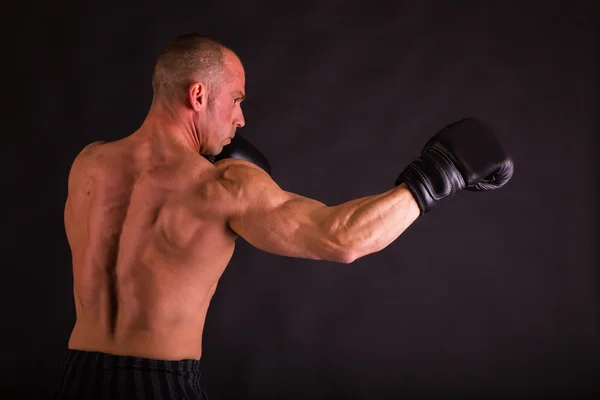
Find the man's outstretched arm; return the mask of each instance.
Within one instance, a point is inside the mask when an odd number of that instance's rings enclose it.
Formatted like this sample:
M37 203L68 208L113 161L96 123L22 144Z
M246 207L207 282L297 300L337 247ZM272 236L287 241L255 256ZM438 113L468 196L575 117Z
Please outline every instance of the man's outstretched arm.
M427 141L419 157L405 167L396 180L394 188L383 193L352 200L335 206L327 206L320 202L282 190L264 170L245 160L237 160L232 162L223 177L223 183L239 206L228 222L231 229L257 248L276 254L293 257L327 260L348 263L366 255L382 250L399 237L419 216L429 212L460 191L489 191L501 188L511 180L514 170L513 162L501 146L492 128L486 124L474 118L465 118L446 126Z
M418 204L405 186L401 185L383 193L356 199L334 206L328 206L318 201L282 190L265 172L249 164L237 162L229 167L226 180L237 187L235 199L240 203L239 212L228 221L231 229L255 247L268 252L284 256L349 263L361 257L381 250L399 237L406 228L416 220L420 213Z

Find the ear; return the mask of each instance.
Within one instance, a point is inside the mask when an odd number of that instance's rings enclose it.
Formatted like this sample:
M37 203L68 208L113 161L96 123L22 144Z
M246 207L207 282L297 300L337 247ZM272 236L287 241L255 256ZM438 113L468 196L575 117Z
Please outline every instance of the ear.
M188 93L188 98L191 106L194 111L198 111L206 105L207 92L206 88L201 82L195 82L189 86Z

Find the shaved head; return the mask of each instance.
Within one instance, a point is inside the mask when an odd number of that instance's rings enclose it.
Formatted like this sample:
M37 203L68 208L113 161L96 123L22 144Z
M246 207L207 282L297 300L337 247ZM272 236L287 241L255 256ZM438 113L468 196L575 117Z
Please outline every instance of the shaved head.
M161 130L183 133L189 145L201 154L216 155L220 153L225 145L231 141L237 129L246 125L241 105L245 97L245 71L240 59L233 51L216 40L197 34L187 34L178 37L171 41L156 59L152 76L153 98L146 120L149 131Z
M221 84L224 78L224 51L228 50L225 46L215 40L196 34L187 34L178 37L165 48L158 58L153 70L152 83L154 99L160 101L172 102L183 98L189 86L194 82L202 82L209 90L213 90Z

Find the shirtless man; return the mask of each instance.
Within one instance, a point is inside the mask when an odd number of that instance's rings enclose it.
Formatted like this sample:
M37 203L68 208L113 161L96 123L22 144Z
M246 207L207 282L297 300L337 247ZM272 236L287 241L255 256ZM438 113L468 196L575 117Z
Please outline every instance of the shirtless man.
M268 162L257 149L235 132L245 124L241 106L245 93L244 67L233 51L212 40L196 35L184 35L174 40L157 59L153 76L153 101L145 120L137 131L119 141L90 143L74 160L69 176L64 225L72 253L76 318L55 399L118 399L207 399L200 383L199 361L202 353L202 334L208 307L221 275L233 254L236 238L240 236L259 249L282 256L347 263L385 248L419 217L459 190L491 190L502 186L512 177L512 164L489 129L475 119L465 119L447 126L428 141L422 155L402 170L393 187L386 192L332 206L281 189L271 178Z

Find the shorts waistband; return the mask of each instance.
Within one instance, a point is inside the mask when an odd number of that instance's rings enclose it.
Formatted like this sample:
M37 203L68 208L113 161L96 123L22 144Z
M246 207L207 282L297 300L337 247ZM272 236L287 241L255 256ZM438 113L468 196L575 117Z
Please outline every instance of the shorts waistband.
M68 349L67 353L64 359L64 364L75 364L81 367L90 367L108 369L112 370L117 369L132 369L150 371L199 375L200 371L200 360L193 359L171 360L164 360L154 359L125 355L118 355L101 352Z

